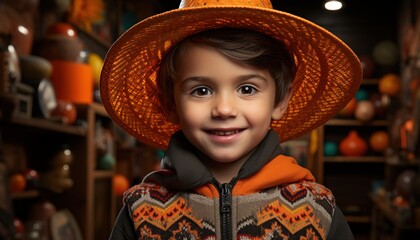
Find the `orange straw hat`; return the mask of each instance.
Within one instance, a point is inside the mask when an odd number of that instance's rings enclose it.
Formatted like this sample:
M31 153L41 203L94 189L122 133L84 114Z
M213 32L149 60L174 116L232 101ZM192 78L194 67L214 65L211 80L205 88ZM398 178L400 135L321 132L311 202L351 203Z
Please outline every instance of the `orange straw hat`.
M362 69L358 58L348 46L328 31L309 21L294 15L273 9L270 0L182 0L179 8L150 17L136 24L124 33L110 48L105 59L101 77L100 89L103 104L112 119L127 132L146 144L159 148L166 149L171 135L180 127L170 122L162 111L157 95L156 82L157 73L163 56L168 52L169 48L189 36L205 30L224 27L249 29L264 33L286 43L293 51L298 66L296 78L293 83L293 93L286 112L280 121L272 121L271 127L279 134L282 142L302 135L323 124L345 106L358 90L362 77Z

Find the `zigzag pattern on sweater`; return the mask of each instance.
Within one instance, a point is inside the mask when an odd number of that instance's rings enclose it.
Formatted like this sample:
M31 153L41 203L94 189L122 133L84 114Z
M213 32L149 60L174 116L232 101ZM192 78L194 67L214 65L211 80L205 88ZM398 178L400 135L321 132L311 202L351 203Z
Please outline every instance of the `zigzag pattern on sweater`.
M334 211L335 201L330 191L321 185L313 182L301 182L273 188L250 195L233 197L233 228L236 239L246 240L265 239L326 239ZM144 183L131 188L125 195L125 202L130 205L132 219L139 239L217 239L219 230L218 199L213 199L193 193L182 193L170 191L162 186L149 183Z

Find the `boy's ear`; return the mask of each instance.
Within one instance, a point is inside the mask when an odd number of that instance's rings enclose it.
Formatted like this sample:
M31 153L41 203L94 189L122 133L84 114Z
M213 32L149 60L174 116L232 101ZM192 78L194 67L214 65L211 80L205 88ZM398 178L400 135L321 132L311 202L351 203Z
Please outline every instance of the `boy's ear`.
M272 114L272 119L274 120L278 120L282 117L286 110L288 106L290 98L291 98L293 91L291 87L290 89L287 93L283 100L281 101L275 106L274 107Z

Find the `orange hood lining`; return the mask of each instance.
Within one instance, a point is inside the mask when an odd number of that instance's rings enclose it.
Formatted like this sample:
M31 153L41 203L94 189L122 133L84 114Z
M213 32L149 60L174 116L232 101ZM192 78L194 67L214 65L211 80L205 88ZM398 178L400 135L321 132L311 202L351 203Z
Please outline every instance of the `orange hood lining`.
M253 175L247 178L239 179L235 186L234 186L232 194L235 196L244 195L255 193L274 186L285 185L297 182L306 181L315 181L315 178L309 170L299 165L294 158L283 155L279 155L265 165L257 172ZM211 184L205 184L195 189L196 192L202 195L214 198L219 196L217 188Z

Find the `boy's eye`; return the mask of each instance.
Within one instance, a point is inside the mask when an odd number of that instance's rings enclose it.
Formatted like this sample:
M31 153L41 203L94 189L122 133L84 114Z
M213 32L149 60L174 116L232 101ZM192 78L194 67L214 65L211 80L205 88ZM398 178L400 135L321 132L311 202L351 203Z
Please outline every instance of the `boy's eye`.
M248 85L243 85L245 86L241 86L238 91L239 91L240 94L248 95L252 95L256 93L256 91L257 91L255 87Z
M197 96L201 96L210 95L212 93L210 89L206 87L197 87L199 88L195 88L191 93L192 95Z

